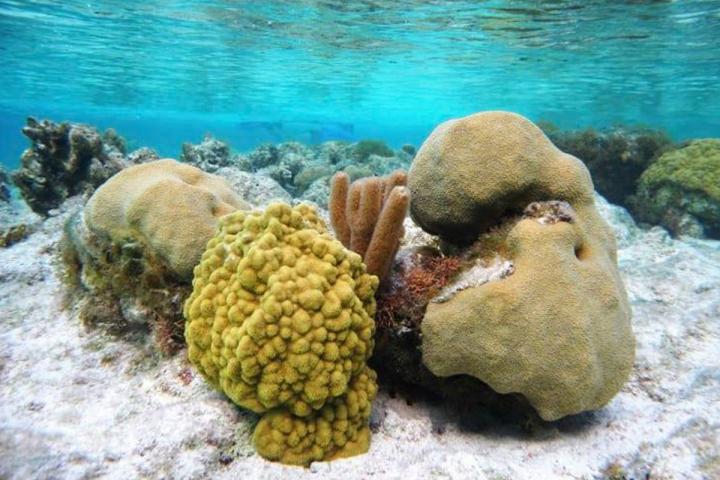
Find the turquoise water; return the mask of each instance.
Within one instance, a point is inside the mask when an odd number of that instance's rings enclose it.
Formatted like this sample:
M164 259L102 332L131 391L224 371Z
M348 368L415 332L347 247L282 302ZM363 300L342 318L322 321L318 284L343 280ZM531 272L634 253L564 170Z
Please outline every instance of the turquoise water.
M148 145L167 155L177 156L182 141L198 141L205 132L213 132L242 150L263 141L383 138L392 144L419 143L436 124L446 119L488 109L514 110L536 120L550 120L565 128L638 123L666 129L677 139L720 135L720 1L438 1L202 1L0 1L0 160L13 167L26 143L19 131L27 115L85 122L115 128L136 146Z

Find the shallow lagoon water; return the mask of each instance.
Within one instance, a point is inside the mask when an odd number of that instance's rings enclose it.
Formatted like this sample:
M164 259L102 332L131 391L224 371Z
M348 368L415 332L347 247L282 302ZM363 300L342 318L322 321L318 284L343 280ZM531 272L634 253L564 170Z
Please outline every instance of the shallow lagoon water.
M720 137L720 1L386 1L36 1L0 1L0 166L16 172L0 182L0 478L332 478L720 479L720 140L686 143L694 139ZM409 196L401 179L393 191L412 206L430 197L423 222L417 207L411 220L396 206L397 245L389 244L391 269L378 292L374 357L367 361L379 372L379 394L362 420L373 434L368 452L331 462L301 460L307 468L267 461L274 449L253 440L253 430L265 420L211 387L192 347L203 343L201 326L186 337L182 305L193 286L165 260L192 248L216 224L203 209L217 191L231 204L264 207L271 199L318 204L321 218L334 216L329 184L332 173L345 172L353 179L418 164L425 159L425 184ZM557 146L586 162L598 196L583 174L574 185L561 184L582 163L566 164L524 125L506 138L535 138L533 152L520 158L547 162L534 180L581 196L535 198L502 211L491 202L458 217L468 228L483 224L470 246L437 237L450 216L432 214L456 188L436 188L441 179L475 174L479 192L494 178L511 190L532 167L507 178L492 163L509 161L493 140L513 128L511 120L479 145L455 176L434 171L418 148L440 122L485 110L515 111L538 123ZM514 297L484 310L480 291L533 271L505 248L502 234L523 223L539 230L522 240L529 255L560 229L572 229L581 239L565 250L547 249L547 277L566 281L559 303L554 282L525 283L533 302L512 304L502 329L488 329L489 340L528 312L566 323L545 339L543 323L532 317L499 349L469 332L459 332L470 349L428 341L431 307L468 298L451 316L478 309L485 324ZM146 166L155 154L142 146L225 178L227 188L212 182L148 195L139 186L157 172L118 185L91 227L91 195L116 172ZM464 372L458 383L427 374L459 351L482 367L482 352L510 352L503 375ZM137 204L150 205L140 222L122 228L142 241L102 237L91 230ZM548 390L538 381L525 390L502 387L528 372L564 390L563 402L532 403ZM562 377L576 365L590 365L586 375L553 384L555 370ZM599 275L552 274L549 265L572 272L592 264ZM611 392L611 400L584 399L585 388ZM411 256L434 251L434 272ZM28 116L93 125L35 123ZM117 135L97 134L110 127L127 139L127 151ZM203 315L187 313L187 322L203 325ZM440 285L445 295L418 299ZM539 407L565 403L557 415ZM565 359L538 366L532 358ZM235 206L208 206L213 215ZM441 354L422 358L423 346ZM525 197L522 191L496 201ZM583 290L594 296L576 302Z
M198 141L206 131L222 137L243 151L262 141L315 141L380 137L397 146L406 143L419 144L438 122L482 110L501 109L515 111L535 120L549 120L564 128L603 127L616 123L641 124L667 129L677 140L718 135L720 1L682 1L586 2L571 0L548 2L520 1L323 1L99 2L70 1L5 1L0 3L0 112L0 156L3 164L14 165L25 143L16 135L26 115L72 120L113 127L137 143L159 149L162 154L176 156L181 141Z

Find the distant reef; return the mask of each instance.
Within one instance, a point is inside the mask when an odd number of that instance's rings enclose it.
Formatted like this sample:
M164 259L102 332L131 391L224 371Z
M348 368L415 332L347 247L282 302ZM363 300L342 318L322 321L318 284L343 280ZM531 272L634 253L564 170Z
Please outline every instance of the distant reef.
M689 149L690 141L678 145L662 130L643 127L617 126L601 129L562 130L550 123L541 121L537 124L558 148L582 160L590 171L595 189L611 202L627 208L640 223L663 226L676 236L720 238L720 207L712 186L718 170L713 141ZM314 145L291 142L276 144L263 143L250 152L235 152L227 142L209 135L196 144L185 143L181 146L179 159L209 173L218 174L255 203L265 204L272 200L304 200L327 209L331 177L338 172L346 173L351 181L368 176L382 176L399 169L408 169L416 153L415 145L404 145L398 150L377 139L368 139L356 142L330 141ZM92 126L71 122L40 121L30 117L21 132L32 142L20 158L21 167L9 175L0 176L0 201L9 201L12 181L31 210L44 217L67 198L77 194L89 197L97 187L114 174L127 167L159 159L158 154L149 148L141 148L128 153L126 141L112 129L101 132ZM654 166L661 157L671 160L660 162L664 167ZM694 174L688 165L700 165ZM682 165L679 170L671 165Z

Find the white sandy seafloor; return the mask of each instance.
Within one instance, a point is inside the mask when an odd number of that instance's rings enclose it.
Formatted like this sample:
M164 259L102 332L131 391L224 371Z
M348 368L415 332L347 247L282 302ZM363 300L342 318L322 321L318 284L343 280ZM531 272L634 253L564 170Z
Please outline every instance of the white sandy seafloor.
M462 420L448 405L406 401L381 392L374 408L372 445L367 455L299 468L270 463L255 454L249 442L255 418L232 404L193 373L182 352L173 359L160 359L146 346L104 336L100 331L88 331L62 305L62 289L53 267L64 214L45 221L30 238L0 252L0 479L163 478L167 479L378 478L424 478L497 479L602 478L609 465L615 465L630 479L719 479L720 469L720 241L671 240L662 229L639 230L624 210L601 203L601 210L618 232L620 266L633 306L638 355L632 376L619 395L603 410L562 420L527 433L516 425L504 424L481 410L473 421Z

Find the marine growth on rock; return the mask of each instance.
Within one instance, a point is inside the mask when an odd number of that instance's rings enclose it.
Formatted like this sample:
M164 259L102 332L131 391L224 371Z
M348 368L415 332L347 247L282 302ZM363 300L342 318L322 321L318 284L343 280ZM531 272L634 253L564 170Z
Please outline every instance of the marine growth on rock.
M665 153L640 176L637 193L631 201L633 213L642 221L663 226L675 235L685 235L700 237L720 238L720 139L694 140L681 149Z
M193 268L198 263L207 242L214 235L219 217L247 205L236 196L224 180L194 167L166 159L127 168L114 176L94 192L83 212L72 216L66 225L63 245L64 278L79 314L84 323L103 327L110 332L125 335L151 331L160 350L165 353L174 353L182 344L183 321L181 312L183 300L188 293Z
M30 116L22 132L33 144L21 154L21 167L11 175L26 202L37 213L45 215L52 209L58 207L64 200L73 195L91 192L106 180L129 164L124 157L124 141L113 131L102 135L92 127L80 124L63 122L58 124L48 120L38 121Z

